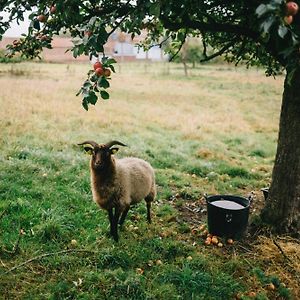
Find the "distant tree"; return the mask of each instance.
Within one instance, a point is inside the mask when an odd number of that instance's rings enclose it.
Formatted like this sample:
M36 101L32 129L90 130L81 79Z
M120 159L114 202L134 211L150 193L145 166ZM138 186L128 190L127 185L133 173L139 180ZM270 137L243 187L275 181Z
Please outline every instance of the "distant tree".
M200 44L201 41L199 39L195 40L191 40L193 41L191 43L190 40L186 40L180 51L176 56L172 57L171 56L171 60L175 62L182 63L184 67L184 72L187 77L188 75L188 64L192 64L192 68L196 68L196 63L201 63L202 59L204 58L202 52L203 54L203 48Z
M0 19L0 36L8 29L12 20L22 20L25 11L33 10L30 16L31 22L28 34L17 43L8 48L12 53L20 52L27 57L36 57L43 47L50 47L53 36L65 31L69 31L73 39L72 53L76 57L83 54L96 55L104 50L103 46L111 34L118 28L134 36L140 34L142 29L148 29L148 37L145 41L146 46L155 43L163 44L167 40L172 40L174 51L179 51L188 36L201 36L204 44L209 45L216 51L211 56L204 52L205 61L221 55L227 60L237 63L244 60L248 66L260 65L265 67L267 75L274 75L282 69L286 70L279 129L278 145L268 200L262 215L263 220L269 223L275 232L285 232L299 235L300 229L300 91L299 87L300 77L299 51L300 21L297 2L287 2L283 0L230 0L226 1L212 0L208 1L180 0L139 0L135 1L117 0L59 0L55 1L43 0L8 0L0 2L0 10L10 12L9 20ZM109 86L108 78L91 70L80 91L83 98L83 105L87 110L89 104L95 104L99 95L106 100L109 96L106 90ZM103 58L104 68L114 71L113 60Z
M204 48L203 47L200 43L201 43L201 39L187 39L184 44L181 48L180 52L175 56L170 59L175 62L182 63L183 65L185 76L188 76L188 64L192 64L192 68L195 68L197 63L201 63L201 62L205 61L205 57L203 55Z
M187 62L192 64L192 67L195 68L197 63L200 63L203 57L202 52L203 54L203 49L200 45L196 44L190 44L187 49L186 52Z

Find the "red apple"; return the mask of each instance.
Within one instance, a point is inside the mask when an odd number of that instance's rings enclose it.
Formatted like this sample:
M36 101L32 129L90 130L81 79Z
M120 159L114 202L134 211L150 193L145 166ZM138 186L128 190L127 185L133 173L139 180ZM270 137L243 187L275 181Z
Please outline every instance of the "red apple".
M50 9L50 13L53 14L55 14L57 10L55 5L52 5Z
M93 68L94 66L94 70L99 69L97 68L102 68L102 64L98 61L94 64Z
M292 2L287 2L286 5L286 15L288 16L292 15L292 16L297 14L297 13L299 9L299 8L297 3L290 1Z
M93 33L92 31L85 31L85 36L86 34L89 38Z
M102 67L100 67L95 70L95 74L98 76L102 76L104 73L104 71Z
M284 22L285 24L290 25L293 21L293 16L291 15L287 16L284 17Z
M44 15L42 14L38 16L37 19L39 22L44 23L47 21L47 17Z
M43 35L40 37L41 41L47 41L48 39L49 38L45 35Z

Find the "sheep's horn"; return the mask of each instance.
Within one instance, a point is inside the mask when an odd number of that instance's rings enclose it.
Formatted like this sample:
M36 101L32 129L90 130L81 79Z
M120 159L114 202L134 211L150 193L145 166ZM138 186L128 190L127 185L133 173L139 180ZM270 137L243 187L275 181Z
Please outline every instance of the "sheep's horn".
M96 142L92 141L86 141L78 144L79 146L88 144L94 147L96 147L98 144Z
M114 145L128 146L118 141L111 141L105 144L105 146L109 148L110 148Z

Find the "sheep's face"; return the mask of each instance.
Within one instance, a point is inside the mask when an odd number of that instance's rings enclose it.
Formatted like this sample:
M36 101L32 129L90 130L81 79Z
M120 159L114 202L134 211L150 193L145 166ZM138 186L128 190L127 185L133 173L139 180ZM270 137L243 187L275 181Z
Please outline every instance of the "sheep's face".
M96 145L88 144L84 144L84 149L87 153L91 155L91 166L94 170L98 171L102 171L105 170L110 163L111 161L111 155L117 152L119 148L109 148L105 145L101 145L97 144Z

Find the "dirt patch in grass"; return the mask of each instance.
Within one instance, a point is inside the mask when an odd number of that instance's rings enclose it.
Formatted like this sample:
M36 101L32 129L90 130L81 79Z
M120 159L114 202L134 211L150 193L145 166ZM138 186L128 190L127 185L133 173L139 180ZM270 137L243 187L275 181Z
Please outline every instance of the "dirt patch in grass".
M222 251L222 255L224 255L224 262L226 258L238 257L249 265L259 266L254 269L254 277L253 282L249 285L257 287L246 293L237 295L237 299L245 299L242 297L250 297L256 295L263 295L268 299L300 299L300 292L299 288L300 280L300 240L287 236L273 236L268 232L264 232L264 236L260 230L255 231L249 230L241 241L234 241L233 247L228 247L225 240L219 239L225 246ZM206 200L202 196L199 200L193 201L187 201L181 205L175 205L179 202L172 203L179 213L178 217L179 221L188 224L186 239L189 243L199 243L199 238L204 243L206 236L200 228L206 226L207 218ZM252 191L252 202L250 208L250 217L249 222L251 222L251 218L258 215L264 206L265 199L260 191ZM212 251L216 251L213 246L205 246ZM289 297L289 292L293 295Z
M180 201L180 198L175 197L169 202L178 210L180 218L185 222L186 222L192 226L196 226L200 224L206 223L207 219L207 212L206 201L204 195L197 200L193 201L192 200L186 201ZM250 217L259 214L262 209L264 205L265 200L261 191L250 191L249 195L251 194Z

